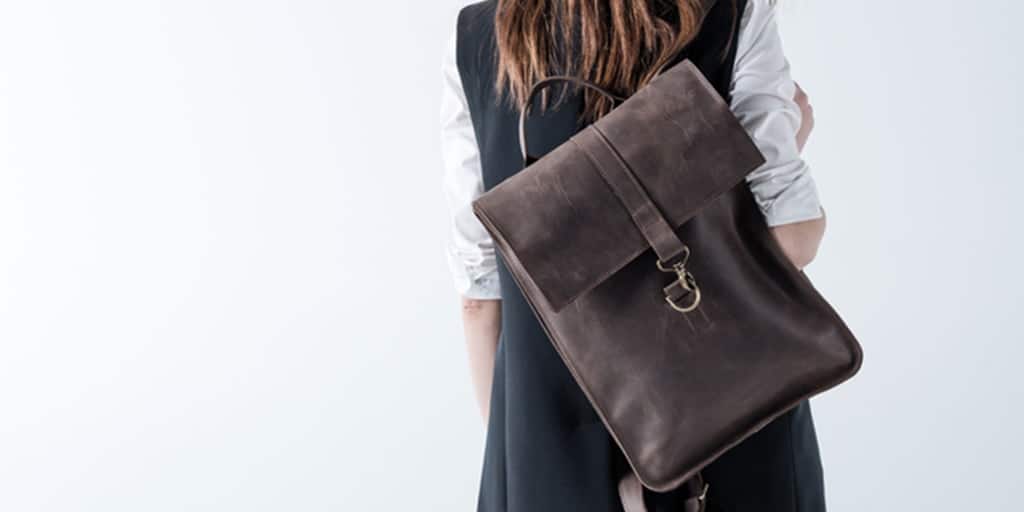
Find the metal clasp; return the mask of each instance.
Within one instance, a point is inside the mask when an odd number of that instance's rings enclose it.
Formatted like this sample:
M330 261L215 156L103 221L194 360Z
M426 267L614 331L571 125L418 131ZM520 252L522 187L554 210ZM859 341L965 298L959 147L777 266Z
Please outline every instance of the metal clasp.
M657 268L663 272L672 273L676 274L679 286L688 291L692 292L694 297L691 304L687 305L680 305L669 295L668 290L674 283L665 289L666 294L665 298L667 303L675 310L681 313L688 313L694 311L698 306L701 300L701 291L692 274L686 269L686 265L690 256L690 250L688 246L684 246L685 251L680 260L668 267L659 259L656 263Z

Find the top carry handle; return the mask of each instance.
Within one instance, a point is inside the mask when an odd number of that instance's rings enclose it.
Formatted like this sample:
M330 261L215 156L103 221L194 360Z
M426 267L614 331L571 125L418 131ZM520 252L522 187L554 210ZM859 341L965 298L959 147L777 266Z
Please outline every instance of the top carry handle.
M565 75L555 75L536 82L531 89L521 110L519 124L519 141L524 167L537 160L528 154L526 123L536 97L543 91L552 86L559 83L570 83L595 91L616 103L622 103L625 99L592 82L577 77Z

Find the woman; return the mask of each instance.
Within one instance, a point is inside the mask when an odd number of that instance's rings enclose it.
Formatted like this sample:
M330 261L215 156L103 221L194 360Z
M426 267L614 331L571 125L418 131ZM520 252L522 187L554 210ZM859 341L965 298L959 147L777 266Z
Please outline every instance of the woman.
M451 213L449 260L463 304L463 319L476 392L488 429L478 508L481 512L622 511L616 485L627 467L620 452L549 342L470 207L475 197L521 169L516 136L518 110L532 82L552 74L575 74L627 96L649 81L658 69L689 57L725 99L767 160L746 179L771 230L795 266L802 268L813 259L826 225L814 182L799 153L811 127L810 109L789 74L770 0L489 0L462 9L444 66L442 139L445 162L445 190ZM824 511L822 474L812 419L806 401L718 459L702 472L709 485L707 509L731 512ZM567 89L553 98L544 112L530 121L531 153L539 155L561 144L587 122L607 113L611 106L596 95ZM691 496L683 491L646 494L651 511L679 511Z

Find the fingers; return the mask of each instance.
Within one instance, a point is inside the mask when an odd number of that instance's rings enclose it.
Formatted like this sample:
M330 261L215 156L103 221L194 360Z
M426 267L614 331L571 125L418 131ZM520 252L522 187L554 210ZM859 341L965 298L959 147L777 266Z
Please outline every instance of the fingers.
M794 82L795 87L796 91L795 92L794 99L798 104L803 105L809 105L809 99L806 93L798 83Z
M813 108L810 104L808 95L796 82L796 91L794 95L794 100L801 112L801 124L796 135L798 148L802 152L805 145L814 127L814 112Z
M794 100L800 108L805 118L809 117L813 118L813 106L810 104L809 97L799 84L795 82L796 90Z

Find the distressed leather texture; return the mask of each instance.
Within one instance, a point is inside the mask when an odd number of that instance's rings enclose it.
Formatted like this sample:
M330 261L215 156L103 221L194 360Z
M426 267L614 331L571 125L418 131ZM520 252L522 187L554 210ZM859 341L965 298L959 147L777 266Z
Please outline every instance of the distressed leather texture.
M551 152L477 198L472 206L547 334L644 486L655 491L675 490L720 455L803 400L853 377L861 365L862 349L848 328L803 273L791 265L772 237L743 178L763 163L763 158L722 99L691 62L684 61L667 70L619 106ZM687 265L703 294L698 308L690 313L679 313L666 302L666 293L680 298L690 291L676 285L676 275L656 269L659 254L665 261L678 258L683 243L690 251Z

